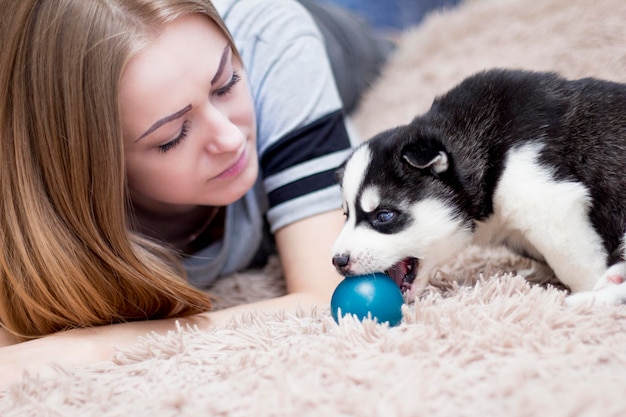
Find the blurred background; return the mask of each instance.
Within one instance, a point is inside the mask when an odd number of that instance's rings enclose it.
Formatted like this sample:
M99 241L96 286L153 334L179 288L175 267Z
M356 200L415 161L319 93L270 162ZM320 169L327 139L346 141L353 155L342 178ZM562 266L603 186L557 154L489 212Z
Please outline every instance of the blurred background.
M319 3L332 4L343 7L359 15L377 30L384 33L393 34L415 25L419 23L427 13L439 9L450 8L459 4L461 0L315 0Z

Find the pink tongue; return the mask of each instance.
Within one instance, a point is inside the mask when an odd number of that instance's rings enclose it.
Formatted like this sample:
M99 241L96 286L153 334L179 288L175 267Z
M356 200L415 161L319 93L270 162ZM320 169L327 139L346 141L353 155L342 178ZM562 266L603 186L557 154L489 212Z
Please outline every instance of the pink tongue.
M408 268L406 262L399 262L390 268L387 273L396 283L400 287L402 286L403 278L408 272Z

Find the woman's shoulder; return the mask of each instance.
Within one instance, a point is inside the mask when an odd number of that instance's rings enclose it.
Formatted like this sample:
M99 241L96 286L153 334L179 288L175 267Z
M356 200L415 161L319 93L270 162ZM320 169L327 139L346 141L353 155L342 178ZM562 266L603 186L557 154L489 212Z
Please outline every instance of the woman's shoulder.
M302 128L323 116L341 108L341 102L335 85L322 36L310 13L296 0L215 0L216 5L232 34L243 61L256 108L258 132L257 140L260 152L293 130Z
M214 4L230 30L235 35L241 32L251 34L257 37L286 41L291 38L304 35L315 36L321 36L319 30L310 14L298 1L292 0L213 0Z

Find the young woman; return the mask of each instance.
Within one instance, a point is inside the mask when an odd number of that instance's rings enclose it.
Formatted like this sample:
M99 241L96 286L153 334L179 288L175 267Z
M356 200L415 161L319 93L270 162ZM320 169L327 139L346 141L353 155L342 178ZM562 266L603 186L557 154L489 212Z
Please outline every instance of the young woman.
M41 370L51 362L70 365L109 359L115 346L128 345L147 332L174 329L176 321L205 327L245 310L289 309L327 303L339 279L329 260L330 247L343 221L333 171L346 157L351 144L333 76L318 28L302 7L290 0L216 0L153 0L22 0L5 2L0 30L0 232L0 325L0 382L12 381L26 368ZM281 260L289 294L280 298L213 312L205 290L216 278L260 262L275 248Z

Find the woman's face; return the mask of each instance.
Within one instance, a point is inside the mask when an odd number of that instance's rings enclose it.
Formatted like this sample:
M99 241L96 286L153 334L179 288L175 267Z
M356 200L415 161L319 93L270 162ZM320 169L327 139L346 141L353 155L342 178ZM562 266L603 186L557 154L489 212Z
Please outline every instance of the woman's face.
M256 128L253 103L241 63L234 57L227 40L214 23L203 15L192 15L169 24L161 35L139 54L131 59L121 78L120 101L128 183L134 205L156 213L170 213L183 212L198 205L227 205L242 197L254 184L258 171L256 148Z

